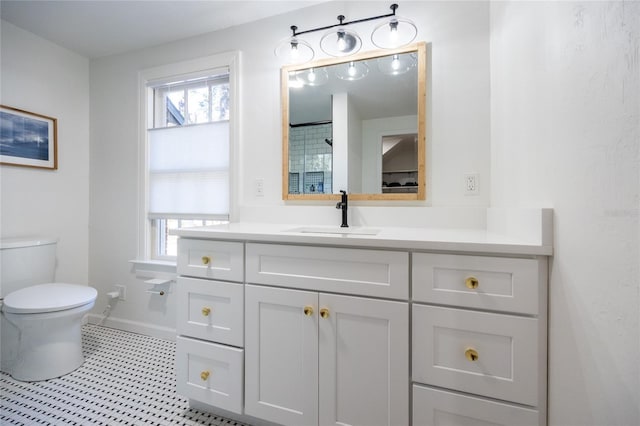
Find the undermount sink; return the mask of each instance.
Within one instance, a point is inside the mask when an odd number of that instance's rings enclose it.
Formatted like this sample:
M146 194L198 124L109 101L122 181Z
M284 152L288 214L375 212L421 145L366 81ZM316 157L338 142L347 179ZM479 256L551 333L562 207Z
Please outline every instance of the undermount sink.
M379 229L358 227L345 227L347 228L335 227L310 226L308 227L299 227L285 230L284 232L301 233L328 234L355 235L377 235L380 231Z

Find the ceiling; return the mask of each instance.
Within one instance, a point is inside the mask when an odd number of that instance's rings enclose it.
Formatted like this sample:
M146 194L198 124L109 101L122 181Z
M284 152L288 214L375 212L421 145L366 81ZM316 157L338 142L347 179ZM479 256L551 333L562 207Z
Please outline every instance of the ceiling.
M288 1L228 1L210 0L202 1L180 0L151 0L137 1L103 0L99 1L89 0L62 1L56 0L38 1L30 0L0 0L0 14L2 19L86 57L94 58L116 54L162 44L173 41L246 23L324 2L316 0Z

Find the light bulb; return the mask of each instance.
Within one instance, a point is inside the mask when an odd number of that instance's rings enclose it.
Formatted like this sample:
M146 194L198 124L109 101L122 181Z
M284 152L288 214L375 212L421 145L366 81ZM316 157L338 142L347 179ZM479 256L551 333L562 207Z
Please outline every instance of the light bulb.
M337 32L338 39L337 42L337 46L338 50L342 52L346 49L347 45L346 41L345 40L345 31L341 30Z
M398 55L393 55L393 58L391 64L391 68L394 70L398 70L400 67L400 61Z
M313 69L310 69L310 70L307 77L308 81L312 83L315 82L316 78L316 75Z
M299 57L298 46L297 40L291 42L291 58L296 59Z
M350 62L347 72L348 72L348 75L352 77L355 76L357 71L355 66L354 62Z
M394 19L389 23L390 29L390 39L395 41L397 39L398 35L398 21Z

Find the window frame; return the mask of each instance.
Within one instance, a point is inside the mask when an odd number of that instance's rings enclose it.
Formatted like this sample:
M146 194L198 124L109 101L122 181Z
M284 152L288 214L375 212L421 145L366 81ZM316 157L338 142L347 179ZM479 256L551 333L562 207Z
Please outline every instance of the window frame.
M148 129L153 127L154 113L154 101L153 91L148 90L150 86L181 79L187 80L204 76L222 68L228 68L229 74L229 92L230 96L229 119L229 221L234 221L238 212L237 203L238 198L237 189L238 176L239 128L239 97L240 51L233 51L165 65L143 70L138 73L139 107L138 167L139 171L138 182L138 259L143 261L175 263L175 257L169 256L154 256L155 245L158 239L153 233L158 229L151 224L148 213L149 200L148 195L149 186L148 179Z

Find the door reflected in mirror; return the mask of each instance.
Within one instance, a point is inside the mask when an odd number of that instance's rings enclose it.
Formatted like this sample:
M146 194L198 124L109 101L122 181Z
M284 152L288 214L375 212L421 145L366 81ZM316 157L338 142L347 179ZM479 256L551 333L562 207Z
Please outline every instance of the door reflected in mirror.
M282 68L283 199L335 199L340 190L347 189L351 199L425 200L425 145L426 55L424 42L401 49L371 52L340 60L323 60L302 66L291 66Z
M417 133L382 136L382 193L417 193L418 183L418 172Z

